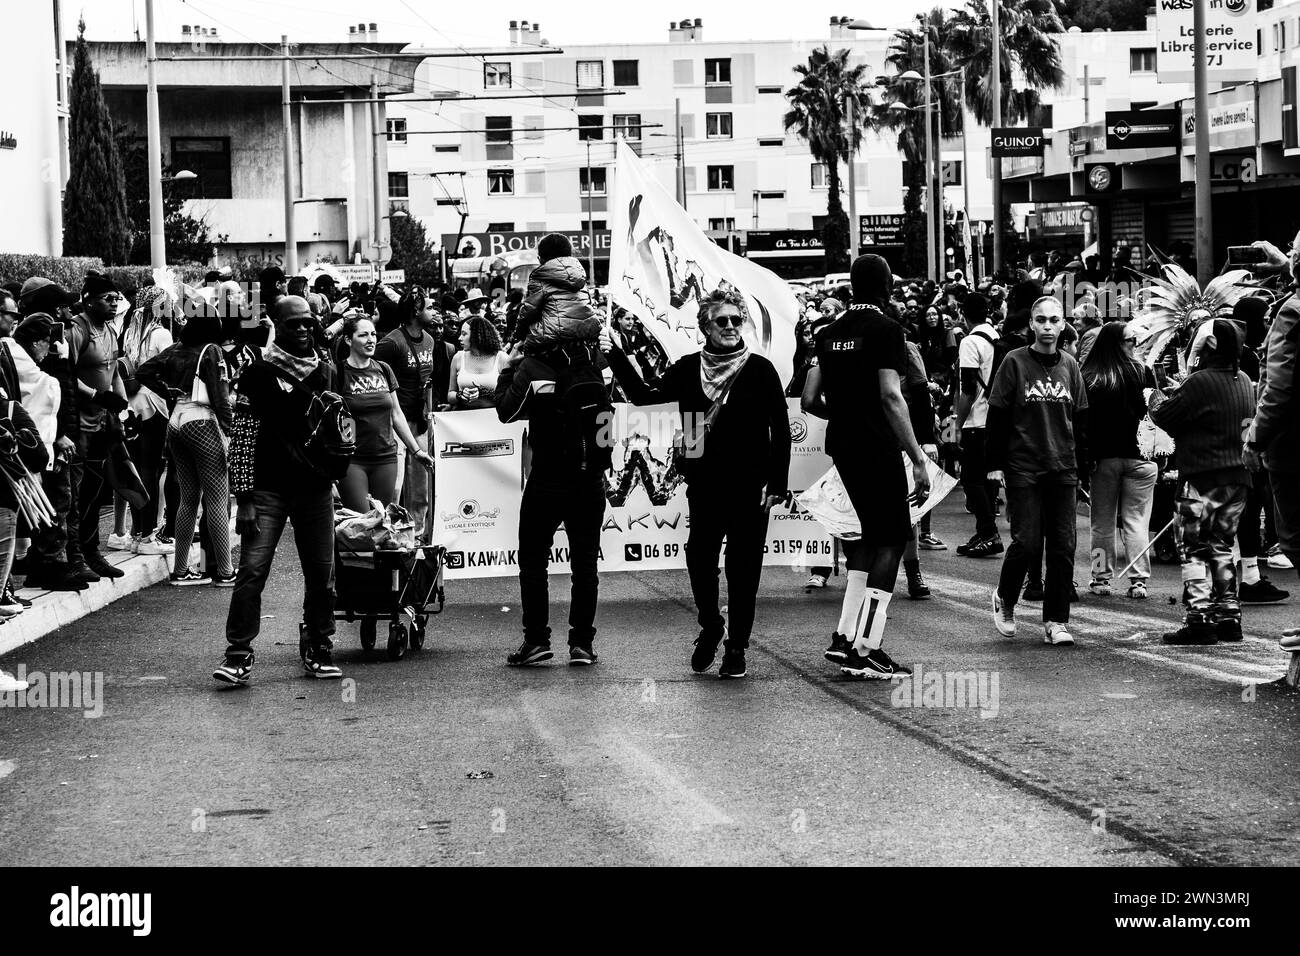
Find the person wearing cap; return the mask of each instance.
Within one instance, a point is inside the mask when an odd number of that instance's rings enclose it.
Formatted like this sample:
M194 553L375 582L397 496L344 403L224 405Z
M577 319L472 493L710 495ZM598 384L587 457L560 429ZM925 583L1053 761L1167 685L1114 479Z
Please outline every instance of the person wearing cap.
M894 661L883 649L887 614L905 548L913 533L902 451L910 458L913 482L911 501L920 504L928 495L930 486L926 458L914 434L901 384L907 376L908 362L903 326L885 313L892 277L888 262L878 255L863 255L851 267L853 305L816 338L818 366L809 372L801 402L804 412L828 419L826 446L861 526L859 539L843 542L849 572L839 622L824 656L852 678L882 679L911 674L911 669Z
M116 357L117 342L110 323L115 316L122 297L112 279L95 271L87 275L82 291L82 312L74 316L67 332L69 359L76 377L75 397L79 428L78 455L73 459L71 480L76 490L78 525L82 557L87 567L102 577L119 578L124 573L107 561L100 551L99 515L101 506L112 500L112 489L107 476L107 462L112 444L121 430L118 415L129 406Z

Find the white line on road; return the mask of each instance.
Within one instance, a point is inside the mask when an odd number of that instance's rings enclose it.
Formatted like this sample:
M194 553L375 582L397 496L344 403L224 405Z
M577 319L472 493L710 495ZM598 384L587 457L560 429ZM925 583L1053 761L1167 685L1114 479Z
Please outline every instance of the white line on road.
M16 763L11 760L0 760L0 780L12 774L16 767Z

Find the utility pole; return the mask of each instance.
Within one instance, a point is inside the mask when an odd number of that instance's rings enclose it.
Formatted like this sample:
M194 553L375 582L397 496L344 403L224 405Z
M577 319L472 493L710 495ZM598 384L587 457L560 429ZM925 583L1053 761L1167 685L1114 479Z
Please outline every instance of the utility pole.
M1209 126L1208 83L1205 32L1205 0L1194 0L1193 19L1194 32L1195 168L1195 211L1197 278L1203 288L1215 274L1213 256L1213 228Z
M166 267L166 260L162 179L160 113L157 83L153 0L146 0L147 118L147 155L149 188L150 260L154 269Z
M1084 99L1084 121L1085 125L1090 124L1090 78L1089 65L1085 63L1083 69Z
M856 146L856 132L857 126L855 100L853 96L848 96L847 101L848 139L848 151L849 155L847 173L850 265L858 258L860 249L860 231L857 214L855 172Z
M586 141L586 193L588 249L588 280L592 287L597 286L594 264L594 222L592 214L593 197L594 193L591 160L591 141L589 137Z
M933 146L932 141L931 111L933 107L933 102L930 69L929 40L929 20L922 14L923 47L925 99L925 152L927 192L927 275L937 281L938 275L935 254L936 245L935 232L938 225L935 210L935 191L931 167Z
M961 119L962 155L962 175L965 236L970 237L970 241L963 240L963 247L968 250L973 242L973 228L971 224L969 187L970 175L968 144L968 116L965 104L966 68L962 65L959 75L960 92L957 100ZM971 261L966 261L965 266L970 273L967 277L973 287L978 279L978 270Z
M934 189L936 213L936 257L937 269L936 280L940 280L946 271L947 262L946 249L944 200L946 191L943 180L941 163L943 135L942 130L942 97L936 97L934 103L934 141L935 147L933 152L931 173L934 183Z
M282 35L281 41L282 61L281 65L282 81L282 106L284 161L284 202L285 236L284 271L288 277L298 273L297 248L294 218L294 164L292 108L291 101L289 45L287 35Z
M684 149L681 120L681 106L680 97L675 100L675 132L677 168L676 175L676 186L677 200L684 210L687 206L686 183L684 160Z
M384 223L387 192L387 184L383 176L384 165L381 154L386 140L381 129L381 123L377 76L372 73L370 87L371 102L369 107L372 138L372 178L373 234L374 260L380 274L386 261L384 251L387 246L384 235Z
M1002 126L1001 77L1000 0L990 0L991 8L991 71L992 127L997 128ZM1002 159L994 158L992 185L993 219L993 273L996 277L1001 271L1003 264L1002 195Z

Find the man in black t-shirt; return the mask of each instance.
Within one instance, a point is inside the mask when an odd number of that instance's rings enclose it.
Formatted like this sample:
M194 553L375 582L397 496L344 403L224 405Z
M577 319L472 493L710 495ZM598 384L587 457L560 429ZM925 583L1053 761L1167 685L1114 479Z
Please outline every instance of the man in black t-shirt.
M929 495L929 480L924 455L913 432L901 384L908 370L903 326L885 314L893 275L884 258L868 254L855 261L851 270L854 305L816 338L817 365L809 371L801 403L805 412L828 419L826 446L861 524L861 538L843 542L849 572L840 620L825 656L851 677L885 679L912 672L894 661L882 649L886 616L904 549L912 533L906 473L898 456L905 449L912 463L914 489L911 499L919 502Z

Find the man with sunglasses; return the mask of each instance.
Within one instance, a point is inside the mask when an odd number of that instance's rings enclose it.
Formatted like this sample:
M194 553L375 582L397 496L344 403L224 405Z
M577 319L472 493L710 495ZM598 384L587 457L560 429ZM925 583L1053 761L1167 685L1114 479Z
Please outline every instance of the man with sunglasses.
M117 416L128 404L117 361L117 342L111 323L123 298L113 281L105 275L93 271L87 274L81 293L82 311L73 317L66 333L70 363L75 375L74 390L79 429L78 450L71 463L70 481L75 491L80 543L84 564L99 577L120 578L124 573L109 563L100 552L100 508L112 501L112 488L108 479L107 460L116 434L121 428Z
M11 336L13 330L19 322L21 317L17 307L17 303L13 295L6 290L0 290L0 338L7 338Z

